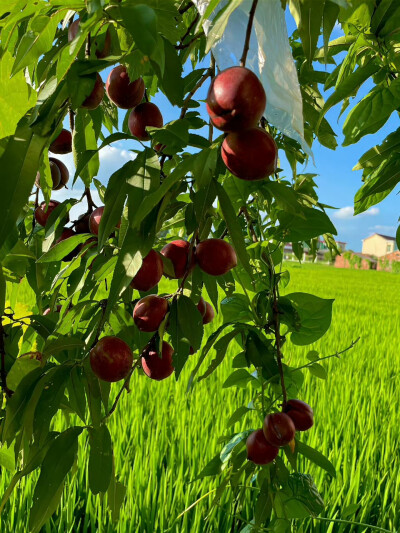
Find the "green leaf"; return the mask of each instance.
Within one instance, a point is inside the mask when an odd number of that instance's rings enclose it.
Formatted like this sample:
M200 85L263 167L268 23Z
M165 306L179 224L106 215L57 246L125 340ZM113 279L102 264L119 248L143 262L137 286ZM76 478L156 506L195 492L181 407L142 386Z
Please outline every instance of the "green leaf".
M60 501L66 475L71 469L76 459L78 447L78 437L84 428L79 427L72 427L59 435L50 447L43 461L41 472L34 491L33 498L33 505L30 512L29 526L32 533L38 533L43 525L51 516L56 509Z
M44 356L47 358L48 357L62 351L70 351L78 349L84 347L84 341L78 337L65 335L61 336L57 335L50 335L46 340L45 344L42 351Z
M184 81L182 78L182 63L174 46L170 42L163 38L165 54L165 70L161 80L161 88L173 106L174 105L181 105L184 94Z
M2 193L0 197L0 211L2 214L2 222L0 230L0 249L11 233L24 206L27 202L35 180L40 158L45 145L47 142L47 137L40 137L34 134L32 129L27 126L21 126L18 127L14 136L7 139L4 149L0 151L0 166L3 176L12 176L12 179L2 180Z
M149 56L152 54L157 42L157 16L154 9L144 4L132 5L131 6L127 1L120 9L121 16L125 26L132 36L135 41L136 46L145 54Z
M346 98L356 95L359 89L364 82L374 74L380 70L381 66L374 60L370 60L369 62L357 68L357 70L345 78L340 84L336 86L335 90L332 94L326 101L321 111L317 126L318 129L322 119L329 109Z
M0 68L0 115L2 119L0 123L0 139L14 134L18 123L28 110L35 106L37 98L37 93L27 83L24 74L21 72L11 78L11 71L14 59L9 52L5 51L1 57Z
M11 472L15 470L15 456L14 447L12 446L8 447L8 448L4 445L0 447L0 468L3 468Z
M49 251L42 255L37 261L37 263L46 263L60 261L68 254L74 250L78 245L87 241L91 234L79 234L68 238L51 247Z
M320 298L311 294L303 293L292 293L286 296L292 303L300 319L300 328L292 333L291 340L295 345L307 345L316 341L324 335L329 328L332 317L332 307L334 300Z
M227 462L230 458L235 447L242 443L254 430L247 430L237 434L233 436L231 440L225 445L220 454L220 458L223 463Z
M214 358L206 371L203 375L199 377L199 381L203 380L213 373L216 369L223 361L226 355L229 344L238 333L237 329L234 329L215 342L214 347L216 353ZM202 353L202 359L206 350L207 344Z
M18 357L10 369L7 375L7 385L10 389L15 391L23 378L32 371L40 367L41 363L34 357L27 356L23 357Z
M221 311L225 322L244 322L248 321L252 319L252 314L249 306L249 302L247 297L243 294L235 293L221 301Z
M307 367L311 374L321 379L327 379L327 373L324 367L318 363L314 363L314 364Z
M227 422L227 427L229 427L233 425L244 417L249 412L255 410L244 406L240 406L239 408L235 410L233 414L230 417Z
M198 480L208 476L215 476L221 473L223 463L222 463L219 452L218 454L211 459L204 467L198 475L196 476L195 480Z
M126 487L121 483L115 479L114 472L112 475L110 484L107 493L107 500L108 506L111 511L112 521L115 522L119 519L120 510L124 501L126 493Z
M322 468L327 472L333 477L336 477L336 471L332 463L320 452L305 444L301 442L296 439L296 446L295 451L299 453L311 461L318 466Z
M343 132L345 136L343 147L358 142L363 136L377 132L387 121L392 113L400 106L400 79L394 79L388 87L380 85L371 90L349 113L343 126Z
M364 184L357 192L354 199L354 204L355 208L354 213L357 214L364 212L371 206L376 204L383 200L393 189L400 181L400 158L394 154L394 157L384 161L381 164L376 170L371 173L368 179Z
M199 189L202 189L208 187L212 181L212 179L215 174L217 164L218 154L218 145L214 145L211 147L205 149L198 153L194 161L193 168L193 176L196 182Z
M229 197L223 187L215 180L215 185L217 189L217 193L221 210L228 229L229 235L233 243L236 253L244 268L251 278L253 280L253 272L251 267L241 226Z
M106 492L110 485L113 467L113 456L111 436L107 427L103 424L99 428L93 429L89 429L89 436L90 450L88 471L89 473L89 487L93 494L97 494L101 492Z
M284 233L284 242L300 242L309 240L315 237L318 237L325 233L337 234L336 229L325 212L304 206L302 212L303 216L297 216L294 214L284 211L278 212L278 217L281 225L281 229Z
M329 43L329 39L335 25L340 9L340 8L336 3L329 0L326 0L325 2L323 14L323 33L324 47L325 61L327 58Z
M357 165L354 166L353 170L368 169L375 169L384 161L388 159L391 155L400 154L400 128L388 135L380 145L377 145L367 151L360 159Z
M324 13L325 0L320 0L316 2L312 0L289 0L289 7L292 15L295 20L301 40L305 56L310 64L313 60L319 37Z
M89 188L92 178L96 176L99 170L99 156L97 151L97 142L92 119L90 114L85 108L78 108L75 118L75 128L73 134L73 150L75 166L81 168L82 168L79 175L84 182L85 186ZM82 159L88 150L95 152L85 166L82 162Z
M61 20L64 18L65 14L63 10L59 10L54 13L50 17L46 17L47 21L47 24L42 24L40 31L36 34L32 32L28 32L24 34L20 42L11 74L15 74L25 68L33 64L36 64L39 57L47 52L52 47L57 27Z
M229 375L223 384L222 388L228 388L234 386L240 387L241 388L245 388L249 382L258 382L256 378L252 375L245 369L237 369Z

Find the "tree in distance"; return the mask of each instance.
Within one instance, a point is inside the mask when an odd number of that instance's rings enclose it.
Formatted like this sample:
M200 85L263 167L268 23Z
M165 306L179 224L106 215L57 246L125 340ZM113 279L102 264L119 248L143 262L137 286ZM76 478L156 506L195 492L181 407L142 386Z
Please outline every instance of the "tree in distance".
M193 252L192 254L191 263L188 267L189 258L190 244L188 241L181 240L177 240L171 242L164 246L161 252L162 255L171 261L174 271L174 275L172 276L164 272L167 277L174 279L179 279L183 277L189 268L189 272L193 269L195 265L195 260Z
M291 418L297 431L305 431L309 429L313 426L314 420L313 415L313 411L310 406L306 403L300 400L296 399L290 399L286 404L284 408L284 412Z
M291 418L286 413L275 413L267 415L264 421L263 430L265 438L271 445L280 447L286 445L293 440L295 433L295 426Z
M138 301L134 308L133 315L134 322L140 331L147 332L156 332L168 311L168 303L166 299L155 295L148 295Z
M91 93L85 100L82 105L85 109L93 110L97 108L100 104L104 96L104 84L101 77L99 73L96 73L96 79L94 87Z
M51 144L49 148L50 151L55 154L66 154L72 152L72 136L71 132L63 128L60 134L56 138Z
M215 127L225 132L240 131L255 127L262 117L266 104L266 97L264 89L258 77L250 70L244 67L236 66L227 69L219 73L212 82L208 92L206 108L211 120Z
M143 260L142 265L130 284L132 288L143 292L147 292L156 286L159 282L163 273L163 261L159 254L155 250L151 250Z
M244 180L260 180L274 173L277 167L277 157L278 151L276 143L270 134L263 129L258 127L243 131L229 133L222 143L221 152L222 158L226 166L231 173L237 177Z
M277 456L279 452L279 447L271 445L265 438L262 428L251 433L247 439L246 443L247 453L247 459L258 465L264 465L272 462Z
M99 340L90 352L90 363L93 373L100 379L107 382L115 382L127 377L132 366L133 360L133 354L131 348L122 340L116 337L110 336L106 336Z
M145 87L143 79L141 77L131 82L125 66L119 65L111 71L106 82L106 88L107 94L110 100L121 109L131 109L138 105L142 101L145 91Z
M46 224L48 219L52 212L52 211L61 203L55 200L50 200L48 205L47 206L46 202L43 202L36 208L35 213L35 218L38 223L42 226L44 227Z
M198 244L195 252L196 260L201 270L213 276L217 276L225 274L237 265L237 257L234 248L227 242L222 239L207 239Z
M66 186L69 180L69 173L68 169L65 164L61 161L59 159L50 157L49 159L50 163L51 164L55 164L58 168L60 172L60 181L59 185L52 189L55 190L59 190Z
M51 175L53 185L52 186L52 190L57 190L60 184L61 180L61 173L59 168L54 162L50 161L50 165L49 163ZM40 177L40 172L37 172L35 183L35 185L39 188L41 188L40 182L41 176Z
M147 126L161 128L163 125L163 117L158 107L154 104L150 102L144 102L135 107L131 112L129 116L128 123L129 130L131 131L132 135L139 139L139 140L146 141L150 139L150 137L146 130Z
M174 372L173 361L173 347L168 343L163 340L162 347L162 351L161 356L154 348L150 348L144 352L142 359L142 367L146 375L150 378L154 380L160 381L170 376Z

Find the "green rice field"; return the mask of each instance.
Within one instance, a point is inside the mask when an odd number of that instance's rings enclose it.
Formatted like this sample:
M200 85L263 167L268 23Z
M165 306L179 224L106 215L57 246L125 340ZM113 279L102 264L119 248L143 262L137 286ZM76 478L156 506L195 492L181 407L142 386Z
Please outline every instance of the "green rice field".
M373 271L338 270L328 266L289 264L291 282L286 292L306 291L325 298L335 298L332 327L320 341L304 348L287 345L285 355L287 363L300 365L307 362L305 355L311 348L325 356L344 349L360 336L358 344L339 359L332 358L323 363L328 379L321 380L306 372L302 397L315 409L315 425L307 436L307 442L325 454L336 467L337 477L333 480L323 471L304 460L302 472L311 472L326 503L326 509L319 519L299 525L296 531L316 533L329 532L368 532L374 530L361 524L370 524L392 532L400 529L400 426L399 419L400 385L400 275ZM225 422L237 407L251 400L251 389L220 389L231 368L231 360L241 349L233 343L224 362L210 378L198 384L190 394L186 393L188 378L198 356L194 354L177 384L173 378L160 383L135 375L131 383L131 393L123 397L109 423L114 444L115 468L120 481L128 488L118 524L113 523L101 496L92 496L86 483L84 438L82 436L77 470L68 480L60 509L42 530L47 533L87 532L192 533L237 533L244 525L232 527L232 509L229 490L220 501L220 506L209 512L212 493L180 517L184 510L218 485L213 477L194 482L197 474L221 447L217 438L228 433ZM25 532L34 486L33 479L29 478L19 484L0 518L0 533ZM235 431L253 427L254 420L250 416L234 426ZM2 470L0 480L0 494L7 486L12 474ZM251 520L251 494L247 507L240 511L245 520ZM31 296L22 287L17 299L26 302ZM216 320L205 329L208 336L219 324ZM65 423L60 415L60 427ZM360 523L350 526L349 521Z

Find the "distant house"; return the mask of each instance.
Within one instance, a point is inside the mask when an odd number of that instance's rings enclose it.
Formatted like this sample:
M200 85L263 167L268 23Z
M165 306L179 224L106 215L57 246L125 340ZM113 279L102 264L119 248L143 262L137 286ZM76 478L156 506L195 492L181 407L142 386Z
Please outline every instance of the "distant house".
M367 255L371 255L379 258L392 253L396 251L397 247L395 238L393 237L376 233L364 239L363 240L362 253Z
M319 238L317 248L316 261L323 261L327 262L327 253L329 249L324 240ZM297 260L293 251L292 243L286 243L284 246L284 252L283 250L285 260ZM303 254L302 261L313 261L308 244L303 243ZM336 244L341 251L345 251L347 243L340 241L336 241Z
M400 268L400 251L396 251L391 253L390 253L380 258L379 259L378 263L377 270L392 271L396 271L398 272ZM395 262L398 265L394 265Z
M337 268L352 268L362 270L376 270L378 266L378 262L377 258L367 254L359 253L350 251L346 251L341 255L336 256L334 266Z

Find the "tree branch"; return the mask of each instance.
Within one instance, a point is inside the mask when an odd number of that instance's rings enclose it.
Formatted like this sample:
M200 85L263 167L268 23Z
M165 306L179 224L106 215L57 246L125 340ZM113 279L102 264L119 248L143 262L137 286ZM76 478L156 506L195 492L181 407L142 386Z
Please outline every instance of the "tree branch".
M188 105L190 101L199 88L201 87L208 78L212 76L213 72L213 70L210 66L205 73L192 90L188 95L184 101L180 116L179 118L182 119L184 118L188 109Z
M249 14L249 18L246 33L244 46L242 56L240 60L240 66L245 67L248 52L254 17L258 2L258 0L253 0L253 3Z

